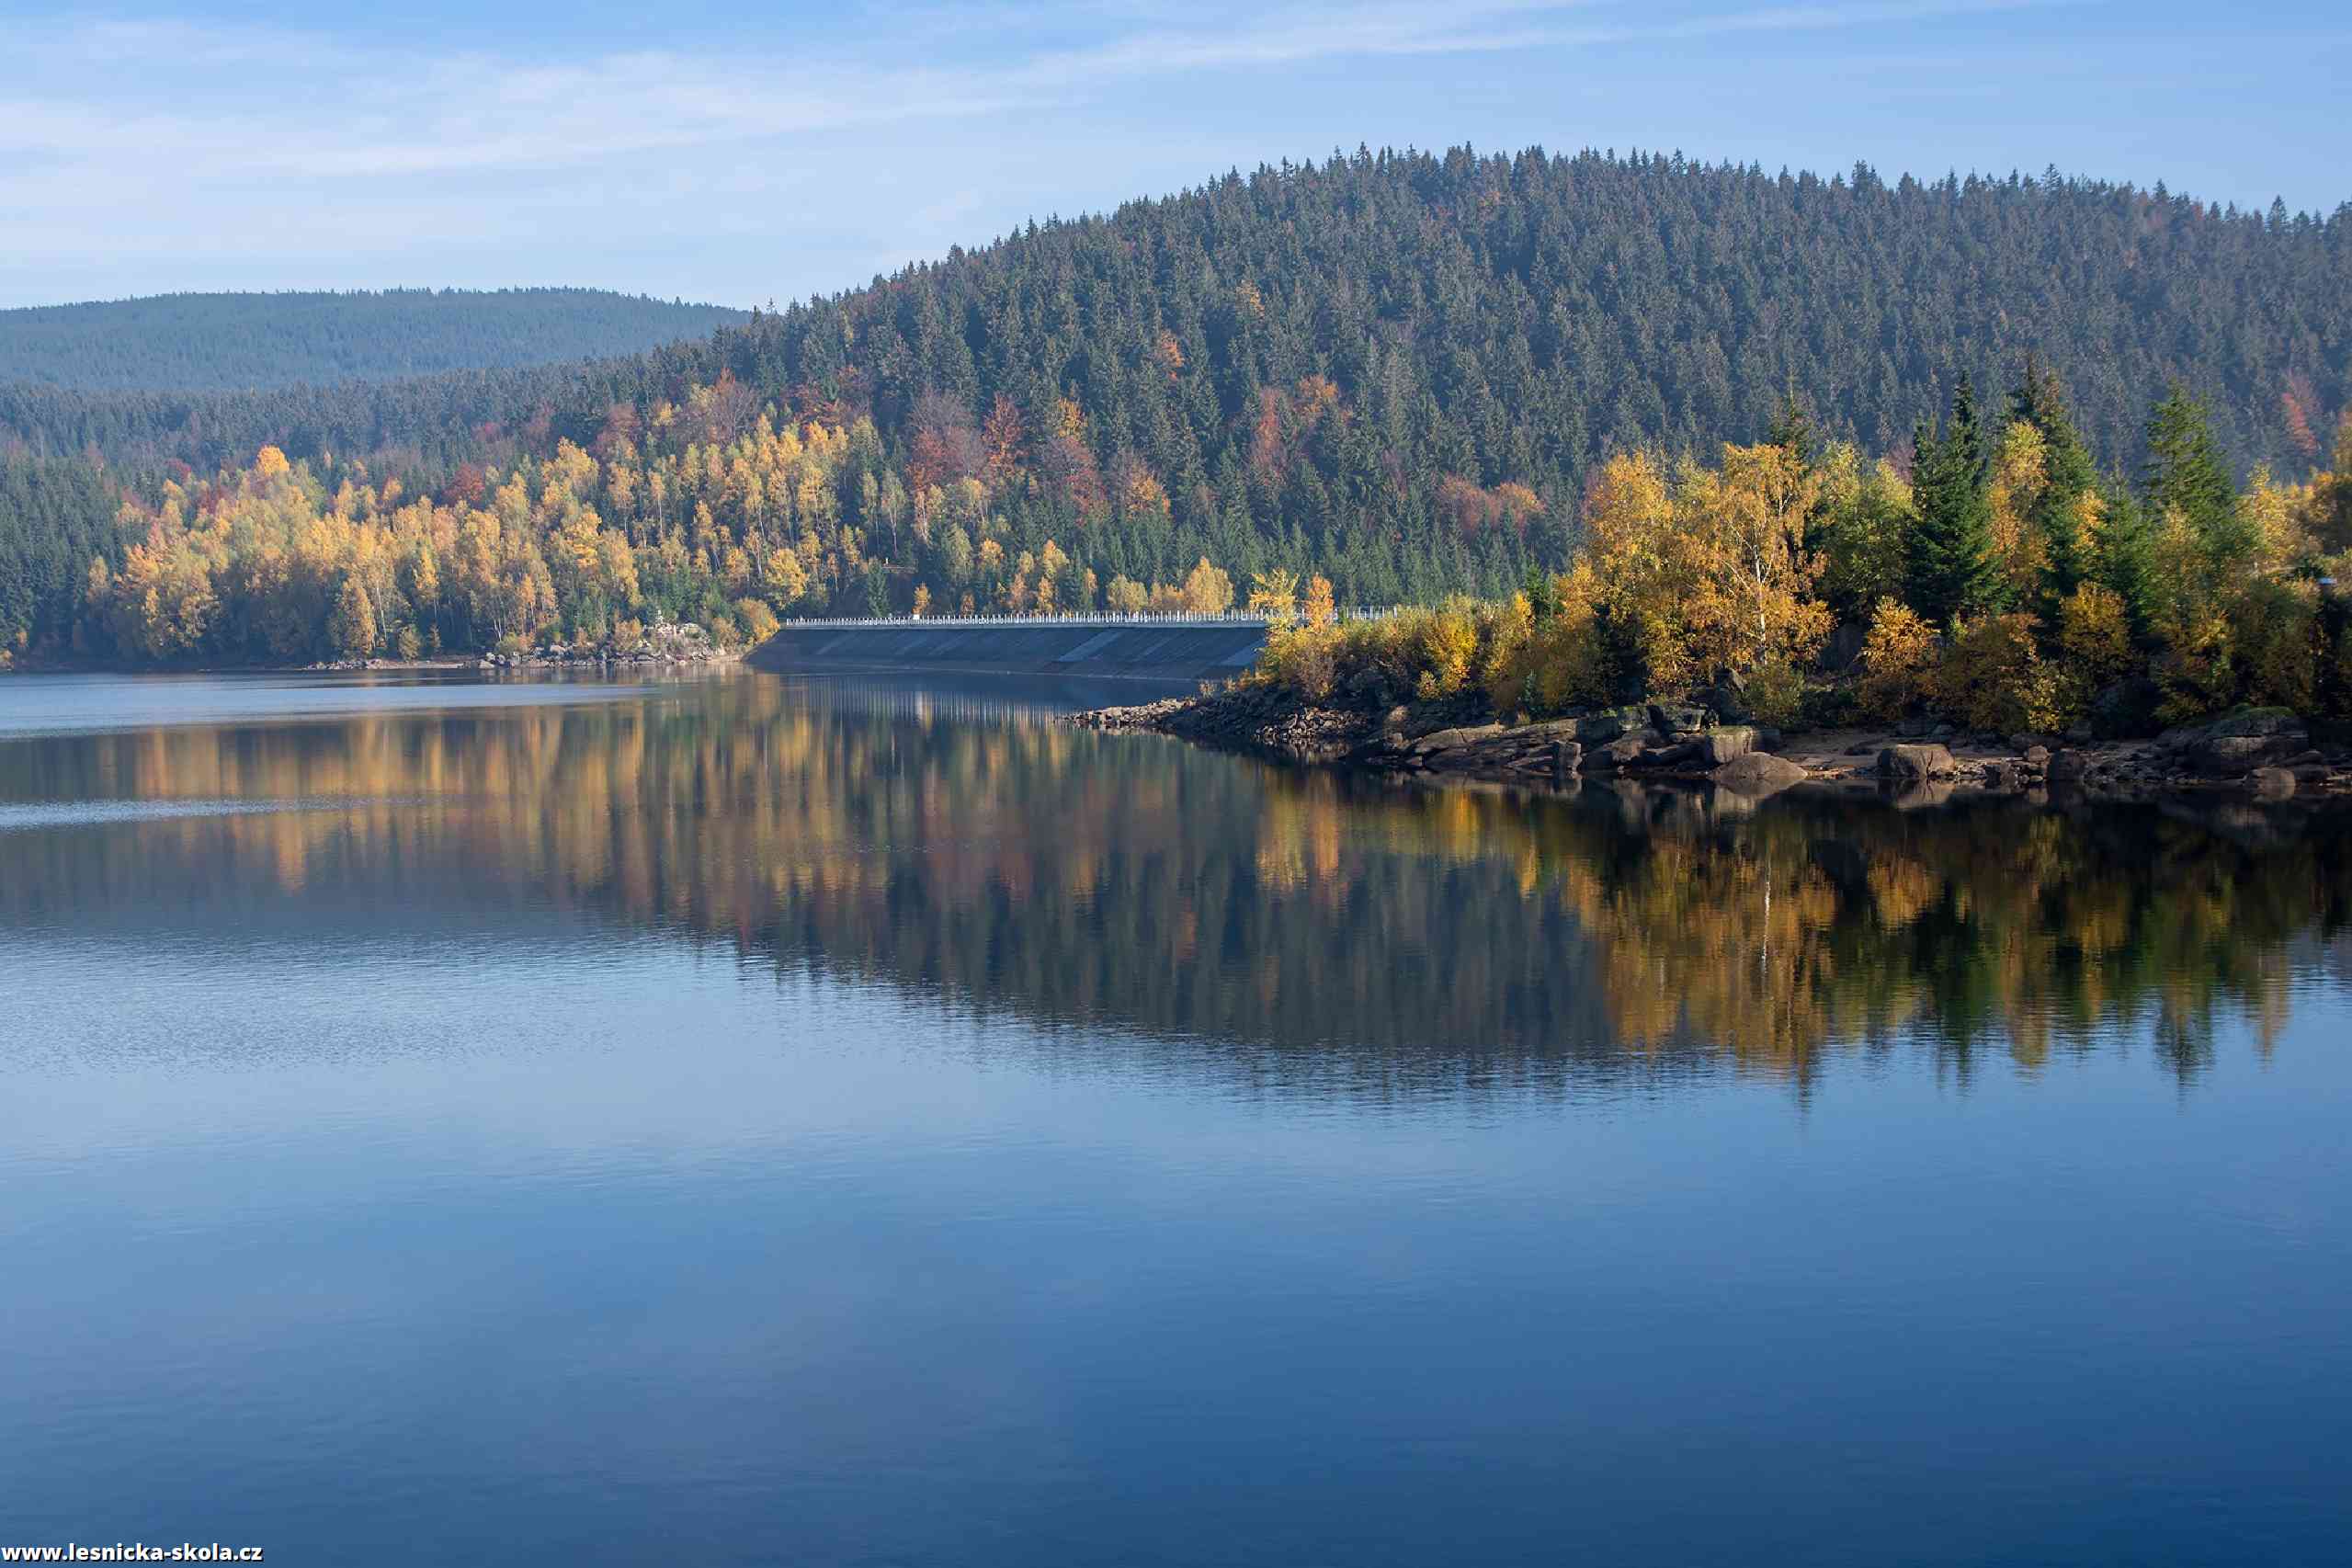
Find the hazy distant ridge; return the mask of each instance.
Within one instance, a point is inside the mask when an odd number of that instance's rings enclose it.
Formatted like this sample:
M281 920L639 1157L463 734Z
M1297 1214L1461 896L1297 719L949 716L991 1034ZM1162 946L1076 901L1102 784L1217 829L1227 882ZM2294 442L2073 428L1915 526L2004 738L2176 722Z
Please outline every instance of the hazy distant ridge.
M89 391L220 391L376 381L470 369L507 369L628 354L710 332L745 318L744 312L574 287L491 290L423 290L337 292L194 293L0 311L0 382L28 382Z

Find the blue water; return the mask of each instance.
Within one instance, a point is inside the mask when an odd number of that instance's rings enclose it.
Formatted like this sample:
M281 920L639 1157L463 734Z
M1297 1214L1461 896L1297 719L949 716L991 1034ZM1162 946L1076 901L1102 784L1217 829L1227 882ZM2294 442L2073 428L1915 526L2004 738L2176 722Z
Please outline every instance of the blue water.
M0 1540L261 1543L273 1562L1132 1563L2331 1562L2350 1540L2352 968L2345 824L2315 811L2087 822L2049 810L1902 814L1851 801L1509 797L1360 790L1145 739L1069 733L1017 699L736 676L671 686L342 686L325 701L231 683L80 682L68 728L45 680L0 682ZM2045 890L2003 914L2018 872L1968 868L2029 844ZM1701 921L1672 899L1723 872Z

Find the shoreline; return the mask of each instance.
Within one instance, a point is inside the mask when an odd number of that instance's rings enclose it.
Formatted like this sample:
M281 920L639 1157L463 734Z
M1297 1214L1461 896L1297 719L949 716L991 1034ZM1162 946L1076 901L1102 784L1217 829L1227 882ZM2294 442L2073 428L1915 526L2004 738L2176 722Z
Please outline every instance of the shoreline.
M1109 733L1153 733L1292 765L1431 782L1486 781L1554 793L1616 779L1720 788L1758 799L1800 785L1862 788L1924 803L1961 792L2129 801L2186 795L2267 800L2352 796L2352 747L2314 742L2302 722L2280 712L2255 710L2142 739L2085 740L2043 735L1994 736L1923 723L1812 731L1785 735L1760 724L1718 724L1705 710L1687 704L1652 703L1517 725L1495 722L1465 700L1376 709L1322 706L1267 685L1244 685L1140 705L1100 709L1065 716L1068 724Z

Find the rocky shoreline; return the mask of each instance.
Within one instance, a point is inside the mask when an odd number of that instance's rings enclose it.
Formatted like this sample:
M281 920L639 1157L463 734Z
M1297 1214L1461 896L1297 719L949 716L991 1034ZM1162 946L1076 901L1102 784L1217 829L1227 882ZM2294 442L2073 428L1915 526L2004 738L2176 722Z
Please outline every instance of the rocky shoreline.
M2316 744L2301 720L2278 710L2254 710L2142 739L1977 734L1916 720L1896 727L1781 733L1765 725L1722 722L1709 709L1658 701L1531 723L1506 725L1479 714L1472 699L1376 709L1318 706L1273 685L1247 683L1193 696L1074 714L1069 722L1096 730L1153 733L1284 761L1398 777L1496 780L1539 789L1569 789L1596 777L1708 783L1754 796L1807 783L1880 788L1900 796L1937 798L1960 790L2007 793L2055 790L2098 798L2143 799L2177 791L2221 791L2274 800L2301 795L2352 795L2352 747Z

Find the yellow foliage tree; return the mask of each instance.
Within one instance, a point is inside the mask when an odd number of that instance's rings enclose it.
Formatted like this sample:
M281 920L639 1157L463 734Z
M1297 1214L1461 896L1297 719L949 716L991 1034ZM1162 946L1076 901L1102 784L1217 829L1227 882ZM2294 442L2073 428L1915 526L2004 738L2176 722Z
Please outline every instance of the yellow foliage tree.
M1336 619L1334 585L1326 577L1317 574L1309 578L1303 609L1304 619L1310 626L1323 627L1331 625Z
M1866 713L1882 720L1893 720L1927 694L1929 678L1937 656L1937 633L1927 621L1900 601L1890 597L1881 599L1874 609L1858 660L1864 673L1858 696Z
M1186 579L1182 590L1183 607L1190 613L1201 615L1221 614L1231 608L1234 598L1234 588L1229 574L1202 557Z
M1280 567L1253 574L1253 587L1246 602L1247 610L1278 621L1289 621L1297 615L1298 580L1296 573Z

